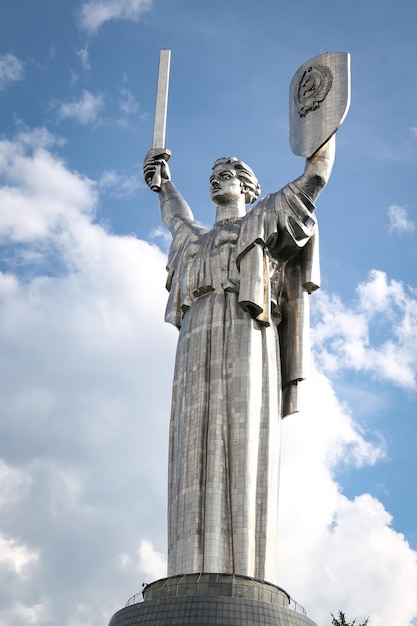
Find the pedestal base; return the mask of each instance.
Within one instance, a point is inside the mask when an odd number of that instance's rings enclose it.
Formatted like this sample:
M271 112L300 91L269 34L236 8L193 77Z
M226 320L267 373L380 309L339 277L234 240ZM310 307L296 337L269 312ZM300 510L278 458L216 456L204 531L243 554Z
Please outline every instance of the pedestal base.
M241 576L218 574L192 574L184 576L177 576L157 581L146 587L143 593L143 602L134 602L135 598L124 608L115 613L108 626L317 626L314 622L308 618L300 605L292 604L289 596L285 591L274 585Z

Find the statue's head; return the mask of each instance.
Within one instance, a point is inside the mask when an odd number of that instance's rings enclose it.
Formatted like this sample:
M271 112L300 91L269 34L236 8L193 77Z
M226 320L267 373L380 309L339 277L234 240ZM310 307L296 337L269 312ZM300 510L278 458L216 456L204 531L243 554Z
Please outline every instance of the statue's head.
M245 197L245 204L251 204L259 197L261 189L259 182L252 169L245 163L239 160L235 157L225 157L217 160L216 161L213 166L213 171L218 169L224 166L225 168L232 169L236 172L236 176L240 181L242 190L244 191Z

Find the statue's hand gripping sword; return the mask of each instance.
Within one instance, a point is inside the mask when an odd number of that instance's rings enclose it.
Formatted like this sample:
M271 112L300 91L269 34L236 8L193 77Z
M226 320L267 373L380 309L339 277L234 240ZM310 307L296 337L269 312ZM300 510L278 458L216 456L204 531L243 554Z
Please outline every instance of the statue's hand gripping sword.
M166 121L167 113L168 93L170 62L171 51L163 48L160 52L157 89L156 98L154 124L152 148L148 156L152 156L156 160L163 160L168 161L171 155L170 151L166 149L165 144ZM162 180L161 173L161 164L157 164L150 186L153 191L160 192Z

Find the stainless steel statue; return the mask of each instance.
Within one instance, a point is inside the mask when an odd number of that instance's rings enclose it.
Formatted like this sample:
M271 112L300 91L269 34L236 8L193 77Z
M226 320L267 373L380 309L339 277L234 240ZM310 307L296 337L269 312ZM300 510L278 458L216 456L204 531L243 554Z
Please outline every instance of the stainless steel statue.
M279 191L266 196L246 212L245 206L256 201L260 193L259 181L249 166L233 157L216 160L210 178L211 197L216 209L213 229L207 229L195 222L192 211L172 181L167 162L154 147L145 159L144 174L148 185L160 174L159 196L162 219L173 236L168 261L168 300L166 320L179 328L179 336L174 375L169 449L168 542L168 575L201 572L237 573L273 582L277 582L277 520L281 417L298 410L298 382L305 377L308 361L308 295L319 286L317 223L314 203L330 176L334 158L334 128L323 145L308 158L302 175Z

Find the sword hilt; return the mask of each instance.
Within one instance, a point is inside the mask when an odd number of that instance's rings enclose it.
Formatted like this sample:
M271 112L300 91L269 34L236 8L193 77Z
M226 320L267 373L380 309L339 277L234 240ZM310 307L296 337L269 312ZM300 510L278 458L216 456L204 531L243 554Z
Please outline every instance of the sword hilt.
M155 171L152 177L152 179L149 185L152 191L157 192L161 191L162 179L162 172L161 174L162 167L161 163L156 162L159 161L163 161L167 162L171 155L171 151L167 149L163 148L153 148L148 153L147 157L151 157L155 162Z

